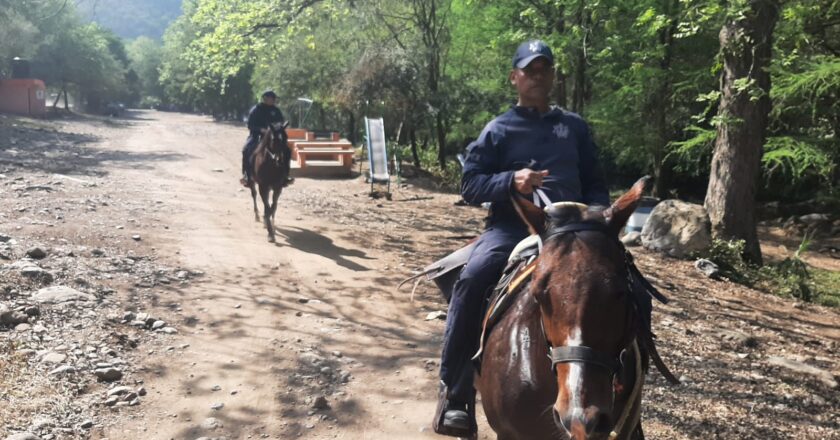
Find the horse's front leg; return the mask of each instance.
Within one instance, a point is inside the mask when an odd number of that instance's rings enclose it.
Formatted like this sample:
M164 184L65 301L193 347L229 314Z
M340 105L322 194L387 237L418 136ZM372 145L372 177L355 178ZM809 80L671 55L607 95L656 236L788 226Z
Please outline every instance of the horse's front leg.
M251 183L250 190L252 196L254 212L255 216L255 221L258 222L260 221L259 214L259 210L257 204L256 196L257 192L254 183Z
M265 226L268 232L268 242L275 242L274 231L273 226L271 222L271 217L272 213L271 206L269 200L269 195L270 187L266 185L260 185L259 190L260 195L263 203L264 209L263 217Z
M275 221L275 215L277 207L279 197L282 191L282 187L275 187L272 194L273 200L271 208L271 221L273 225Z

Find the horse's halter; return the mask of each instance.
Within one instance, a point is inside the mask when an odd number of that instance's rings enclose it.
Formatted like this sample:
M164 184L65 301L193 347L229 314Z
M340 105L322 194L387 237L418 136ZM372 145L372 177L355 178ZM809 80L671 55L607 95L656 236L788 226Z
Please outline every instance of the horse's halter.
M271 140L268 144L266 149L269 155L275 163L279 165L283 157L284 152L282 149L278 149L278 151L274 151L275 142L282 143L285 137L285 131L282 129L275 129L274 127L270 127L271 135L272 136Z
M543 335L549 350L548 356L551 362L552 371L556 373L557 364L565 364L578 363L592 365L602 369L614 383L622 368L621 354L634 345L635 339L631 339L627 345L623 347L618 356L601 352L587 346L552 346L545 331L544 318L540 313L540 324ZM603 233L613 239L613 232L604 223L581 221L551 228L544 234L543 242L547 242L550 238L560 235L586 231L594 231ZM628 296L628 312L631 316L628 322L632 322L632 316L636 311ZM632 279L628 271L627 277L628 289L632 289ZM615 402L615 386L610 386L613 396L611 401ZM615 242L624 250L623 244L615 237ZM632 263L628 262L627 252L625 250L625 266Z

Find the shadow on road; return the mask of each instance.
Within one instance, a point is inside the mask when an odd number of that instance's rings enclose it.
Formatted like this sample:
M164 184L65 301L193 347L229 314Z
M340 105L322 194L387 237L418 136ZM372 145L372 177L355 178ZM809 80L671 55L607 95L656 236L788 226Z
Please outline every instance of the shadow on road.
M277 228L276 231L286 237L288 245L304 252L321 256L331 259L337 264L345 268L355 271L368 271L370 269L346 258L349 257L358 258L366 260L373 260L362 251L354 249L343 248L334 244L333 240L317 232L300 228Z

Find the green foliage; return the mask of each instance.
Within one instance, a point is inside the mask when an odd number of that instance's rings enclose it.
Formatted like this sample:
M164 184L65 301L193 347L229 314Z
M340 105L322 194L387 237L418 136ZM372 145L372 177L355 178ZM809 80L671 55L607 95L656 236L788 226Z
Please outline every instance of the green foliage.
M162 61L163 49L159 43L147 37L140 37L130 42L127 47L127 53L130 60L131 69L136 73L139 79L140 106L146 108L160 105L163 94L163 88L159 81L160 71Z
M836 306L840 304L840 273L818 269L808 265L801 258L810 245L811 239L806 236L795 253L780 262L769 264L759 267L745 261L743 257L745 245L743 240L734 241L714 240L712 246L705 257L719 266L722 275L732 281L782 296L796 298L804 301Z
M446 167L442 169L438 166L436 152L432 149L418 149L418 155L420 159L421 169L428 170L438 183L440 188L449 191L459 191L461 180L461 169L460 164L453 160L447 162ZM410 146L397 144L389 146L403 164L400 168L405 169L407 163L411 162L412 155Z
M824 182L829 183L836 166L835 158L832 157L825 146L818 144L819 140L807 139L803 140L787 136L770 137L765 144L765 151L762 159L766 178L771 179L775 177L781 177L783 181L797 185L805 181L809 177L815 177Z

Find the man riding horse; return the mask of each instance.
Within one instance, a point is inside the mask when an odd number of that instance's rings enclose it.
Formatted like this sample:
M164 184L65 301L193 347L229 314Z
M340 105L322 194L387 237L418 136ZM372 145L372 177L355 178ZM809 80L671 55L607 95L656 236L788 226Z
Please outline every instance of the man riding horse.
M253 174L253 163L252 156L262 136L275 124L284 122L284 117L281 111L276 105L276 100L277 96L273 90L266 90L261 97L261 102L254 106L249 113L247 123L249 134L245 145L242 151L242 170L243 176L240 181L243 186L250 187L252 182ZM284 165L288 174L290 166L291 153L288 148L284 157ZM286 186L294 181L291 177L286 179Z
M498 280L515 245L528 236L529 232L510 201L512 192L528 195L540 187L552 202L579 202L593 206L609 206L609 195L589 127L580 116L550 104L550 94L555 76L552 50L543 41L535 40L520 44L513 58L513 68L508 78L518 93L518 104L488 124L477 139L468 148L462 180L462 197L471 204L492 203L487 228L478 239L476 247L455 285L448 311L440 369L441 386L446 390L442 419L438 421L445 429L437 431L468 431L473 421L467 407L475 398L472 357L476 353L486 298Z

